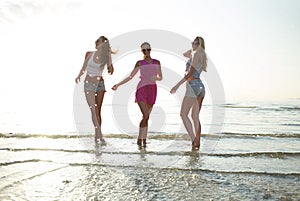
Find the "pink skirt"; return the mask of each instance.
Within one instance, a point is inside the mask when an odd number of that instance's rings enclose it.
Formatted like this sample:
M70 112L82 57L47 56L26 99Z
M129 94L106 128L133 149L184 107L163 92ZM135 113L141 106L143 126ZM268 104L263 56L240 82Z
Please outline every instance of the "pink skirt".
M136 93L136 97L135 102L145 102L146 104L153 105L155 104L157 93L157 85L155 84L151 84L153 85L146 85L137 89Z

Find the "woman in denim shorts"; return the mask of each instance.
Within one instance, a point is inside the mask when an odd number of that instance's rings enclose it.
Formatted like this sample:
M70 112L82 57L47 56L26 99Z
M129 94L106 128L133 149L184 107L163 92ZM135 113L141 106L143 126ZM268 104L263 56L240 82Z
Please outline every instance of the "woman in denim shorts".
M185 127L189 135L192 142L192 147L198 149L199 149L200 145L201 123L200 125L199 115L202 105L203 100L205 95L205 88L200 78L200 75L202 71L206 72L207 68L207 56L206 58L204 39L198 36L195 39L192 44L192 49L183 54L184 56L189 58L186 67L186 73L185 77L181 80L171 89L171 93L175 93L179 86L185 82L186 82L186 92L181 106L181 110L180 114L183 121ZM192 109L192 115L193 126L191 121L188 116L191 109Z
M101 35L95 42L96 47L96 51L88 52L86 53L84 62L83 66L75 80L76 84L80 81L80 77L86 72L86 76L84 82L84 90L87 102L91 110L92 118L93 123L95 128L95 142L102 141L100 142L105 143L102 133L101 128L102 119L101 118L101 110L104 94L106 91L102 74L106 65L107 67L109 75L113 74L114 69L112 63L111 55L112 53L109 42L107 38Z

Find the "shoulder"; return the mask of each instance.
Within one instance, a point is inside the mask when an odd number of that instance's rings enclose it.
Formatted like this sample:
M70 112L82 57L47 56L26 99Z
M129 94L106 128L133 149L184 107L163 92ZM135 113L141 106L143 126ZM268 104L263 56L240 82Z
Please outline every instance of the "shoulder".
M135 69L136 67L140 67L141 66L141 62L144 60L138 60L135 65Z
M139 60L135 63L137 63L141 65L146 61L142 60Z
M160 61L156 59L153 59L153 62L156 64L160 64Z
M93 52L91 51L87 51L85 55L85 57L86 59L91 56Z

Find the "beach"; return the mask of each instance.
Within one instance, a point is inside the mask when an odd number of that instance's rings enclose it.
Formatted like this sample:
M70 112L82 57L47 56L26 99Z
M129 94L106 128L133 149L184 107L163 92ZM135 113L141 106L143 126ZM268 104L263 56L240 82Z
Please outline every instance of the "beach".
M300 200L300 153L299 112L298 101L273 104L265 103L232 103L223 105L216 109L225 108L226 116L222 131L218 133L202 133L200 150L192 150L190 141L186 133L182 132L172 133L172 128L180 126L181 122L173 119L172 124L165 126L162 132L149 131L147 147L140 147L136 145L137 133L105 133L106 144L95 143L93 133L71 132L59 133L30 133L2 132L0 136L0 175L1 179L0 188L0 200L170 200ZM203 127L208 131L210 121L203 121ZM212 110L211 106L204 104L204 110ZM174 115L178 115L174 109Z
M218 139L218 143L213 150L208 152L191 150L189 141L182 136L168 136L168 138L161 138L154 135L150 136L148 147L143 148L136 146L134 136L120 135L116 137L112 134L106 136L107 145L95 144L92 136L85 136L79 137L75 135L61 136L23 136L10 134L10 136L3 135L0 139L1 147L1 200L299 200L299 182L300 177L299 154L300 141L296 138L292 139L284 137L275 138L268 136L248 136L242 140L238 138L239 144L233 142L232 136L219 138L215 135L203 137L203 146L210 140ZM277 148L271 151L267 144L275 140ZM248 144L255 144L256 152L251 151L252 147L244 145ZM291 141L288 149L286 147L287 141Z
M300 56L300 1L249 0L237 1L153 1L144 3L139 1L59 0L0 0L1 55L0 64L0 201L172 201L300 201ZM194 89L198 97L204 96L199 114L201 125L200 150L192 150L193 132L189 129L191 140L184 125L190 125L183 110L190 106L189 87L188 83L197 85ZM151 109L148 104L149 120L144 103L136 104L136 95L140 80L149 80L158 87L150 102L143 100L141 102L155 103ZM144 76L143 59L149 64L155 64L154 59L159 60L162 76ZM144 131L148 130L147 147L137 146L138 130ZM86 75L99 79L101 85L97 86L95 98L88 88L94 86L85 79ZM106 143L94 143L95 131L100 138L102 133ZM176 85L183 77L187 80L173 94ZM193 124L198 124L196 118L197 111L193 104ZM93 108L100 109L101 117L92 115ZM126 84L118 85L118 91L114 86L124 79L129 80ZM188 59L192 59L189 72L187 66ZM87 58L94 51L92 59ZM141 132L142 139L145 133Z

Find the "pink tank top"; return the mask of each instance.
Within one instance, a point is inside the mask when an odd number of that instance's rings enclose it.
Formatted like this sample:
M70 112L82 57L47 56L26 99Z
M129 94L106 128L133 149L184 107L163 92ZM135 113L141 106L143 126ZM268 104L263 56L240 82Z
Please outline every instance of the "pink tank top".
M138 85L138 88L142 87L146 85L151 85L156 84L155 81L152 81L152 77L155 76L157 76L158 72L159 63L158 60L153 59L151 64L144 60L140 60L140 79L141 79Z

